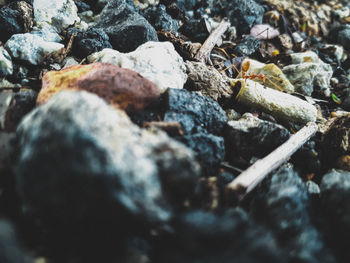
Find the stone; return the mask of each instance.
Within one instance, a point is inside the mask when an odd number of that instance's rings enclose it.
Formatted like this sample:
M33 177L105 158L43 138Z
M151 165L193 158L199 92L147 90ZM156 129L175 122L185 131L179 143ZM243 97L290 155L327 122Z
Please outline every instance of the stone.
M310 180L305 183L307 190L308 194L310 197L315 196L320 196L320 191L321 193L320 187L314 182Z
M6 50L5 50L3 46L0 46L0 77L9 76L7 75L12 75L13 71L13 67L12 60L10 56Z
M259 49L260 45L260 40L256 38L253 36L247 36L243 38L243 39L236 47L235 45L234 51L233 49L235 55L239 57L246 57L250 56L255 53Z
M264 157L286 141L287 141L290 136L289 131L281 125L260 119L249 113L245 113L239 120L233 121L229 121L227 126L225 128L225 135L224 135L228 156L235 158L237 155L249 160L253 157Z
M71 35L74 34L73 44L72 51L75 56L79 58L83 58L88 56L95 52L101 51L105 48L112 48L111 44L110 44L108 35L104 31L100 29L93 28L89 28L87 31L79 30L75 28L67 29L67 38L65 39L70 39Z
M133 51L142 44L151 41L158 41L157 35L155 30L144 17L132 10L126 2L121 0L111 0L103 9L100 15L100 20L97 21L95 27L101 29L108 34L113 48L121 52L129 52Z
M25 1L18 1L13 4L8 5L15 10L19 11L21 19L20 20L20 21L23 26L23 32L28 33L26 32L30 32L34 24L34 17L32 4Z
M195 42L199 42L203 43L208 37L210 33L211 28L210 28L209 24L205 18L200 18L202 19L194 19L188 20L179 28L179 32L180 32L186 36L192 41Z
M348 234L350 230L350 209L349 205L350 199L350 172L332 169L324 175L320 186L321 190L321 200L322 216L324 217L326 225L324 227L328 241L331 247L335 252L339 259L339 262L347 262L350 258L350 252L347 245L350 239Z
M170 32L177 32L179 25L178 21L172 18L166 11L166 10L165 6L161 4L161 5L155 7L147 8L142 14L154 28L158 31L159 31L163 29Z
M14 58L22 60L33 65L40 65L44 63L45 59L48 55L56 53L60 51L64 48L64 45L59 43L46 41L41 37L37 35L29 33L23 34L15 34L6 42L5 47L11 56Z
M221 74L212 66L207 66L202 63L198 62L190 61L185 62L186 67L186 71L188 78L186 84L186 89L193 91L198 91L205 96L210 97L216 101L226 100L230 99L233 93L231 86L231 80L225 75Z
M1 31L0 37L0 41L5 42L14 34L18 34L24 32L24 28L22 23L21 22L21 14L18 10L14 10L7 6L3 6L5 7L0 8L0 33Z
M51 1L39 0L34 0L33 3L34 14L34 18L36 26L40 27L40 28L48 26L48 25L54 27L57 31L59 33L64 29L71 25L80 20L77 14L78 10L73 0L55 0Z
M162 192L162 178L173 178L183 183L181 179L190 176L192 180L199 177L199 167L194 158L193 153L181 144L169 138L165 133L142 130L131 122L125 113L109 106L100 98L93 94L82 91L64 91L55 95L45 104L31 111L21 122L17 129L17 142L18 152L15 163L15 172L18 192L23 204L24 216L34 215L37 220L32 223L45 232L44 246L50 247L53 254L62 258L83 257L82 262L89 262L93 259L109 259L120 256L125 249L127 237L134 234L149 233L151 226L155 227L168 221L172 215L171 209ZM174 190L186 185L174 185Z
M155 83L163 93L168 88L182 89L187 79L186 70L183 60L179 54L175 50L173 45L169 42L147 42L139 47L134 51L126 54L110 49L105 49L88 56L88 62L101 62L113 64L123 68L131 69L139 73L144 77Z
M336 167L339 169L346 171L350 171L350 155L344 155L340 157L339 157L336 162Z
M338 44L343 46L343 47L349 51L350 49L350 26L347 24L345 24L333 29L330 33L330 38Z
M294 86L296 89L296 91L308 96L311 96L314 91L314 86L318 90L323 93L324 96L329 97L331 92L330 91L330 80L333 74L333 71L331 65L324 63L317 55L317 54L311 51L300 53L294 53L290 55L293 64L285 66L282 70L289 80Z
M0 130L0 150L1 148L0 155L0 172L3 178L6 172L11 170L13 165L11 155L13 152L13 143L12 143L16 137L16 136L15 132L9 132L11 133L5 132L1 132Z
M52 71L48 72L43 76L42 83L42 88L38 96L37 103L40 104L47 102L55 93L65 90L84 90L96 94L115 107L130 112L142 110L151 103L157 100L160 96L160 90L154 83L144 78L136 72L128 69L124 69L111 64L101 63L93 63L86 65L78 65L69 67L60 71Z

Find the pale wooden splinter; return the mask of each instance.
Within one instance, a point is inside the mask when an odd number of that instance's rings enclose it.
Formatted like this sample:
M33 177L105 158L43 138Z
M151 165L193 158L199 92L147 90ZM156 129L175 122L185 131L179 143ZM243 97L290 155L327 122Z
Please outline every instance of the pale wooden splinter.
M205 63L212 64L210 58L210 54L213 49L221 40L222 36L225 32L230 26L230 22L229 22L225 19L223 19L220 23L215 30L213 30L202 46L197 53L195 57L195 59L199 62Z
M289 138L288 140L268 155L262 159L261 159L256 162L246 170L244 171L230 183L227 186L226 191L230 196L234 195L235 199L238 201L242 200L246 195L250 192L271 172L287 161L293 154L317 132L318 128L317 124L313 122L310 122L300 130Z

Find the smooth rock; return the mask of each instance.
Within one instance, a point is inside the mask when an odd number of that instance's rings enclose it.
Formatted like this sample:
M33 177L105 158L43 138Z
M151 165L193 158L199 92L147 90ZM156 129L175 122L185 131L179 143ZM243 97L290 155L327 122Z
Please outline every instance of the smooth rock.
M64 45L59 43L45 41L42 37L29 33L19 34L14 35L6 42L5 47L12 57L18 59L23 60L33 65L39 65L43 63L45 58L49 55L61 51L64 47Z
M10 75L13 73L13 66L11 58L7 51L5 50L3 46L0 46L0 77L2 77Z
M113 48L121 52L128 52L133 51L142 44L151 41L158 41L157 34L155 30L144 17L137 13L123 0L110 0L100 14L100 20L96 23L95 27L101 29L108 34Z
M0 9L0 33L1 31L0 37L0 41L5 42L14 34L18 34L24 32L24 28L21 19L21 13L17 10L12 9L7 6L5 6Z
M78 10L73 0L54 0L50 1L42 0L33 0L34 17L35 23L38 27L44 27L48 25L54 26L59 33L64 29L71 25L80 20L77 14Z
M173 45L169 42L147 42L139 47L134 51L126 54L110 49L106 49L88 56L88 62L101 62L114 64L120 67L134 70L153 82L158 85L163 93L168 88L182 89L187 79L186 70L183 60L175 50Z
M282 70L289 80L294 86L296 89L296 91L308 96L311 96L314 90L314 87L320 90L326 97L330 97L330 80L333 74L333 71L331 65L324 63L317 55L317 54L311 51L300 53L294 53L289 56L291 56L292 64L284 67Z
M163 133L142 130L132 123L124 112L111 108L101 98L86 92L63 91L55 95L45 104L36 108L23 119L17 130L18 155L16 157L15 172L18 192L23 202L23 211L25 215L32 215L37 219L34 223L39 224L40 229L44 229L47 239L43 245L51 247L54 254L68 259L72 255L85 257L85 262L95 259L111 259L111 254L121 256L125 248L126 238L132 234L149 233L148 226L165 222L172 216L162 192L161 178L192 176L193 179L199 176L199 169L192 152ZM180 185L173 188L184 187Z
M48 72L43 76L42 85L37 101L38 105L44 103L52 97L56 93L65 90L84 90L96 94L115 107L130 112L142 110L152 102L157 100L160 96L160 90L154 83L144 78L136 72L128 69L124 69L107 63L93 63L86 65L80 65L72 66L60 71L52 71Z
M111 44L110 44L108 35L101 29L91 28L86 31L80 30L75 29L77 28L72 28L67 30L67 39L70 39L71 35L74 34L73 44L72 51L75 56L79 58L83 58L88 56L95 52L101 51L105 48L112 48Z
M264 157L291 137L289 131L281 125L267 121L261 120L249 113L245 113L239 120L233 121L229 121L227 126L225 128L225 142L227 145L228 156L236 157L238 155L250 160L252 156L259 157Z
M178 21L172 18L166 11L166 9L164 5L160 5L158 6L149 8L145 9L145 10L142 14L154 28L158 31L163 29L167 31L173 32L177 32L179 25Z

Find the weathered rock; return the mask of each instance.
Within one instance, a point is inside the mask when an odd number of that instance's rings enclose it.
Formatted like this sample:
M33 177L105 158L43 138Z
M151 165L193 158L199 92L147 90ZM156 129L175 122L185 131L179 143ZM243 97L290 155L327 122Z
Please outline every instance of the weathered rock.
M160 97L160 90L154 83L144 78L136 72L128 69L124 69L111 64L101 63L92 63L94 64L72 66L60 71L51 71L45 74L42 80L42 87L36 103L41 104L47 101L54 94L63 90L85 90L97 94L107 102L117 108L126 110L130 112L141 110Z
M72 51L75 56L79 58L83 58L87 56L92 54L92 53L100 51L105 48L112 48L111 44L110 44L108 35L102 30L94 28L90 28L86 31L79 30L75 28L72 28L67 30L67 39L70 39L71 35L74 34L73 44Z
M210 33L210 29L211 29L208 23L205 18L201 18L203 19L194 19L186 21L179 29L179 33L180 32L189 38L194 42L199 42L203 43L208 37Z
M84 262L99 258L111 259L111 253L120 256L124 250L126 237L133 233L140 234L144 231L149 232L148 226L167 221L171 215L162 193L160 178L178 177L187 178L187 174L193 178L198 177L199 170L191 151L160 132L155 133L140 129L132 123L124 112L112 108L95 95L84 92L64 91L54 96L45 104L35 109L23 119L17 130L18 152L16 159L15 172L18 192L23 202L24 214L35 218L35 222L45 232L46 238L44 245L50 247L55 255L68 258L73 255L86 258ZM182 185L173 188L187 187Z
M43 38L37 35L29 33L23 34L15 34L6 42L5 47L12 57L18 59L23 60L29 63L34 65L38 65L42 64L47 56L54 53L61 51L64 47L64 45L59 43L45 41Z
M121 52L128 52L133 51L142 44L151 41L158 41L157 35L155 30L144 17L132 10L126 2L122 0L110 0L100 14L100 18L95 27L101 29L108 34L113 48Z
M312 197L312 196L317 197L315 196L319 197L320 195L320 191L321 193L320 187L314 182L310 180L305 183L307 190L309 196Z
M292 60L292 64L284 67L282 70L283 72L294 86L298 92L302 93L306 95L311 96L312 92L314 91L314 87L320 90L326 97L330 97L330 80L333 74L332 67L328 64L324 63L314 52L310 51L309 52L299 53L294 53L290 55Z
M9 5L9 6L15 10L19 11L21 19L20 20L20 21L23 26L23 32L30 32L33 26L34 22L34 17L32 4L25 1L18 1L14 3Z
M330 33L330 38L338 44L342 45L345 49L350 50L350 26L347 24L345 24L333 29Z
M321 236L317 229L312 225L309 213L309 199L307 190L305 185L291 165L286 165L282 167L267 180L266 180L259 192L255 196L251 211L256 218L264 222L274 231L277 237L277 241L285 252L285 256L289 262L310 262L314 263L321 262L335 262L333 256L324 244Z
M344 263L349 261L350 257L350 252L347 245L350 241L349 235L347 234L350 230L350 209L349 205L350 199L350 172L347 172L333 169L323 176L320 188L321 188L322 212L327 224L325 227L329 243L332 248L335 251L339 261Z
M175 50L172 44L168 42L149 42L142 45L132 52L124 54L112 49L105 49L99 52L93 54L88 57L88 62L99 62L110 63L125 68L134 70L153 82L158 85L163 93L168 88L182 89L187 79L186 70L183 60Z
M259 49L260 45L260 40L252 36L247 36L234 48L234 52L236 56L241 57L249 56L253 54Z
M23 24L21 22L21 15L19 11L11 9L10 7L6 6L5 6L0 9L0 33L1 31L0 37L0 41L5 42L14 34L16 34L24 32Z
M159 5L159 6L146 9L142 14L151 24L156 30L161 30L163 29L167 31L173 32L177 32L179 25L177 20L173 19L170 15L166 13L166 9L164 5Z
M310 173L316 174L321 171L320 170L321 166L320 155L316 148L316 145L314 141L308 141L292 156L291 161L299 170L300 171L302 171L307 174L312 174Z
M245 113L242 118L236 121L229 121L225 129L225 141L227 145L228 156L233 158L237 155L241 156L249 160L252 156L259 157L264 157L287 140L290 136L289 131L281 125L267 121L261 120L249 113Z
M232 96L233 92L231 88L231 79L220 73L213 67L204 65L203 63L191 61L185 61L186 68L186 72L188 76L186 86L187 90L198 91L203 95L211 98L217 101L224 99L228 99Z
M340 157L339 157L336 162L336 167L339 169L346 171L350 171L350 155L344 155Z
M0 46L0 77L2 77L10 75L13 73L13 66L11 58L7 51L3 48L5 47Z
M53 26L59 32L71 25L80 20L77 14L78 10L73 0L55 0L51 1L39 0L34 0L33 3L35 24L40 28L48 26Z

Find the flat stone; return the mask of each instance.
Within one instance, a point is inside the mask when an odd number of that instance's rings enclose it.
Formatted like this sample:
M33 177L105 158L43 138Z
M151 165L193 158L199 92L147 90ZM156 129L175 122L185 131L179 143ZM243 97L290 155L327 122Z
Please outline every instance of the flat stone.
M183 60L179 54L175 50L173 45L169 42L148 42L138 47L135 51L124 54L112 49L105 49L88 56L88 62L101 62L113 64L123 68L131 69L139 73L146 78L158 85L163 93L168 88L182 89L187 79L186 70Z
M152 102L158 99L160 95L160 90L154 83L144 78L136 72L128 69L124 69L111 64L101 63L93 63L86 65L77 65L66 68L60 71L52 71L48 72L43 76L42 83L42 87L37 100L38 105L44 103L51 98L52 95L63 90L85 90L96 94L115 107L130 112L142 110Z

